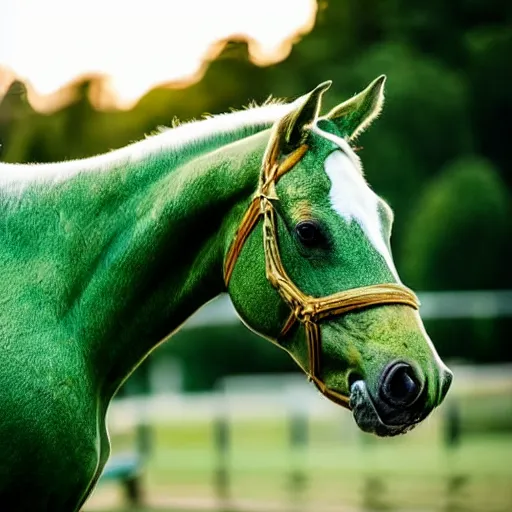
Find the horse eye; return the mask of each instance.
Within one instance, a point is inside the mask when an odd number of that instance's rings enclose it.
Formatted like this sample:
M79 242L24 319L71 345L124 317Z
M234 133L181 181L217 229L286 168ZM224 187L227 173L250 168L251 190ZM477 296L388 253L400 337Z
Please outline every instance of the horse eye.
M299 223L298 223L295 229L298 237L302 244L308 247L313 247L319 245L322 241L322 236L321 231L317 223L310 221L304 221Z

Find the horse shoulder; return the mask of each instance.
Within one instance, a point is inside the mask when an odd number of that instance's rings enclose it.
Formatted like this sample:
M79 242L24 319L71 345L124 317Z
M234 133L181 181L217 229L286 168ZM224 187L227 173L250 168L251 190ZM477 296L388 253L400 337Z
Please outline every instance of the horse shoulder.
M9 357L0 352L0 363L3 369L0 373L0 400L2 404L2 413L0 417L0 438L7 441L0 443L0 504L11 498L18 504L17 510L73 510L97 475L101 457L101 425L103 420L99 415L96 396L84 370L80 371L78 357L65 358L62 351L55 349L52 354L51 346L42 346L39 355L30 349L30 343L21 351L19 342L15 350L7 350Z

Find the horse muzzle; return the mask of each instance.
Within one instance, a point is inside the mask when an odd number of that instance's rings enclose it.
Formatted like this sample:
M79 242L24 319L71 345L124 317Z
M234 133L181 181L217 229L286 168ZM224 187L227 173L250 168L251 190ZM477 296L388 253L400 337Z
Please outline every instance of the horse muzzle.
M359 379L351 385L350 406L353 412L354 419L361 430L382 437L389 437L407 433L424 420L438 404L442 402L451 384L453 375L448 369L444 370L439 383L436 403L429 403L428 383L425 376L405 362L394 362L386 367L380 377L376 391L371 393L365 381Z

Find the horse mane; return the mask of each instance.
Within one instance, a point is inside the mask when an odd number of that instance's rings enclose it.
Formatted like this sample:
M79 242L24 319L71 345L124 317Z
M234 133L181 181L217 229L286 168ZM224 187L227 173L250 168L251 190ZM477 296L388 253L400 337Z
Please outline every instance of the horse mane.
M229 143L248 137L272 126L274 122L291 111L292 105L269 97L262 105L252 103L242 109L216 115L206 114L199 120L191 120L183 123L174 118L171 127L161 127L141 140L96 156L80 159L51 163L8 164L0 162L0 187L11 184L28 184L39 181L61 181L83 172L107 170L152 157L160 156L172 165L174 163L183 162Z
M286 105L284 100L270 96L260 104L254 100L250 101L249 104L244 106L240 109L232 108L227 112L219 114L214 114L204 113L199 119L193 118L186 121L182 121L175 115L171 121L170 126L159 126L153 131L146 135L146 138L158 135L162 133L165 133L173 129L178 128L184 125L203 121L213 119L232 114L246 113L253 110L271 106L281 106Z

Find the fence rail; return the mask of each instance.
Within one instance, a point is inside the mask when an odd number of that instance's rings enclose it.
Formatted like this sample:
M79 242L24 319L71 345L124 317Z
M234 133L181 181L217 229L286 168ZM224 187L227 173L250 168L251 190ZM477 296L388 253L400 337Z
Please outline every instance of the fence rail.
M418 293L421 304L421 316L425 319L447 319L508 317L512 317L512 290L480 290L478 291L454 291L422 292ZM240 323L239 319L228 295L222 294L202 308L183 325L184 329L223 325L232 325Z

